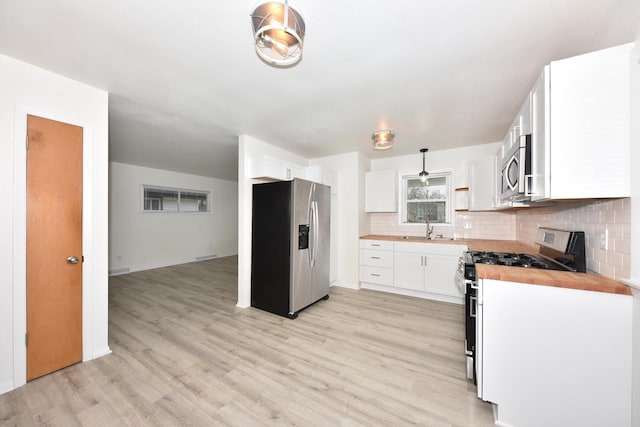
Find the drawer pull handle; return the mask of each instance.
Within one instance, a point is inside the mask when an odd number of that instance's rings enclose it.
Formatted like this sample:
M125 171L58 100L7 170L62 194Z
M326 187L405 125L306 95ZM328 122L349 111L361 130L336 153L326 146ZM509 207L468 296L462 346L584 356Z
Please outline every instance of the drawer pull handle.
M370 258L375 259L380 259L380 257L375 257L373 256Z
M371 246L377 247L381 246L378 244L371 244Z
M378 277L380 277L380 275L378 274L371 273L371 276Z

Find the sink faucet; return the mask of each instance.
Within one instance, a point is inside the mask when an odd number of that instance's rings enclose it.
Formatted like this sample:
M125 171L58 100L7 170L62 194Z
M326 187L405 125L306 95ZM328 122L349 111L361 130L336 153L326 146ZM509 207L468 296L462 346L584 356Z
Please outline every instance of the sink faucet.
M430 240L431 240L431 236L433 232L433 226L430 226L429 217L428 213L427 215L426 213L425 218L426 230L426 234L425 239Z

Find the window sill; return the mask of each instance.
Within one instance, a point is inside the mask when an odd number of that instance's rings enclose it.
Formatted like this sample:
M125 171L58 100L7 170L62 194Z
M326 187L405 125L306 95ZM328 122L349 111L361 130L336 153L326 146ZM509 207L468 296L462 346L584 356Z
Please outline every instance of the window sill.
M213 213L211 212L199 212L179 211L138 211L138 214L175 214L196 215L208 215Z
M455 228L455 225L451 223L429 223L429 226L441 228ZM408 223L400 222L399 225L402 226L417 227L423 228L427 225L424 223Z

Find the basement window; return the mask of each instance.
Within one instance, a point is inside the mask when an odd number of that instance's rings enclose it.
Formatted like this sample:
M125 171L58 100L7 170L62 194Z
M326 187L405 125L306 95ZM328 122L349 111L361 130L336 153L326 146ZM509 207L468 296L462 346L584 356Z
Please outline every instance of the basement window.
M143 212L209 212L209 192L205 191L191 190L143 185Z

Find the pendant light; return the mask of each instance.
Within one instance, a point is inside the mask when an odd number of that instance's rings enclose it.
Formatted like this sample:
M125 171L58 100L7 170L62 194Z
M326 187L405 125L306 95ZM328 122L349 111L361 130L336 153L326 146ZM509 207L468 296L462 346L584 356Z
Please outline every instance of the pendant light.
M301 12L286 0L282 1L260 1L251 15L254 37L255 48L258 55L261 59L269 64L279 67L289 67L298 63L302 57L302 51L305 32L305 22Z
M421 178L420 179L423 184L427 182L428 172L426 171L425 164L425 157L426 153L428 150L428 148L423 148L419 150L422 154L422 171L417 175Z

